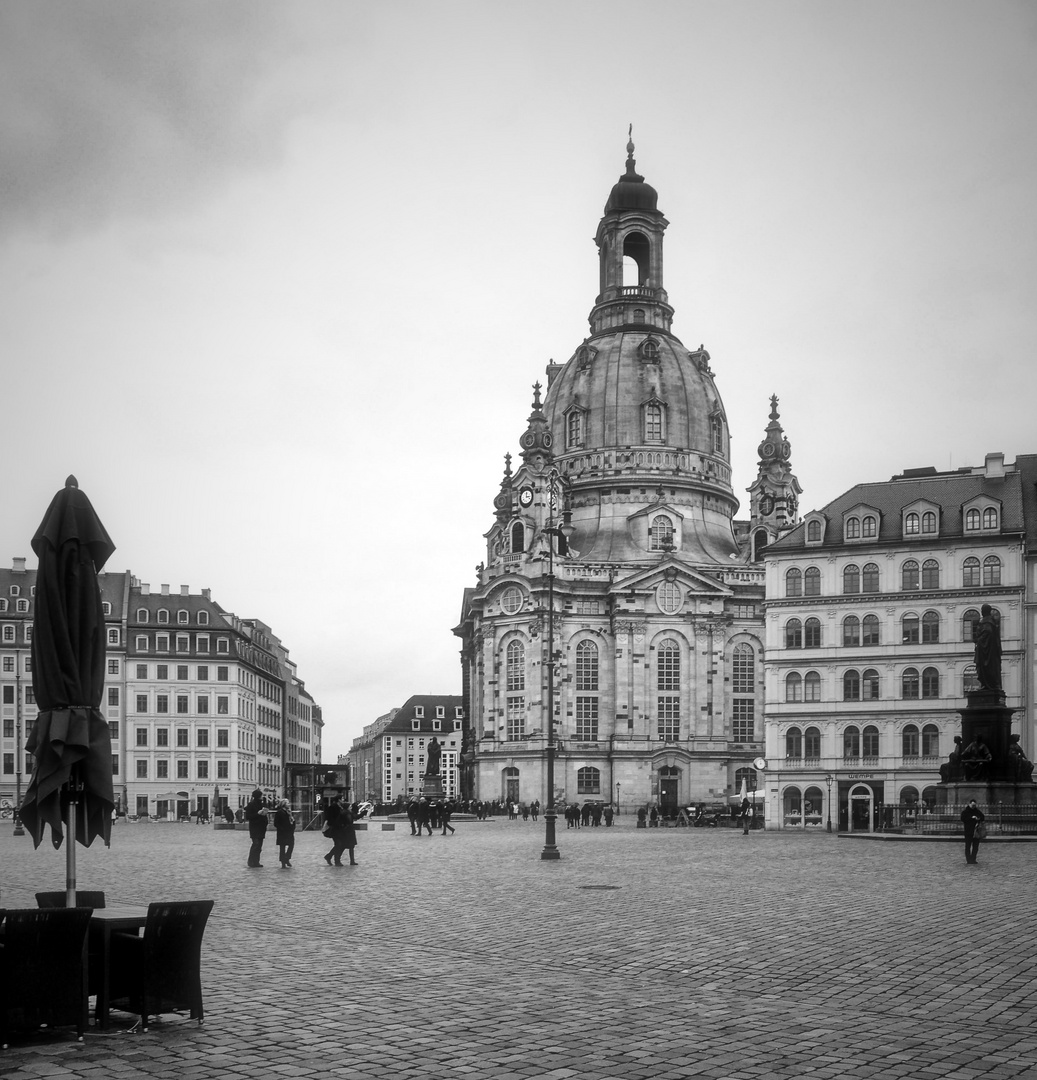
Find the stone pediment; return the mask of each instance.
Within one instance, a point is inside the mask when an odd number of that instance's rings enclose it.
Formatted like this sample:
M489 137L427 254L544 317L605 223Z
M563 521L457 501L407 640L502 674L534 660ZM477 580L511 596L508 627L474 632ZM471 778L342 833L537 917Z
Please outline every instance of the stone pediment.
M610 593L618 594L632 590L647 592L653 591L661 584L668 581L679 583L687 593L700 596L725 597L733 595L733 589L705 573L694 570L670 558L657 566L635 572L623 578L618 578L611 584Z

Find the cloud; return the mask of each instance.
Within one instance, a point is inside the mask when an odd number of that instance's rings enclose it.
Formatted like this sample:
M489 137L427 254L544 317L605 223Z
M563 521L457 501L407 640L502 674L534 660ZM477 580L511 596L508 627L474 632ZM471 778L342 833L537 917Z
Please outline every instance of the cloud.
M46 4L17 0L0 9L0 179L4 196L0 206L0 237L29 231L54 236L96 228L116 216L160 213L193 203L241 170L269 165L280 157L289 120L307 96L297 79L291 92L277 79L306 44L287 14L291 6L237 3L126 3L121 0L50 0Z

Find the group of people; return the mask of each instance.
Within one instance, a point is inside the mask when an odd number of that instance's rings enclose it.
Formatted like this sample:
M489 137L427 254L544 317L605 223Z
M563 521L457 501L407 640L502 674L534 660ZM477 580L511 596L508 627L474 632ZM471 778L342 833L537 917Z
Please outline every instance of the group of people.
M594 827L601 826L604 820L604 825L610 828L613 824L615 811L612 805L594 801L587 801L582 804L575 802L564 806L564 815L568 828Z
M274 827L280 865L284 869L292 868L291 860L295 844L296 821L288 800L282 799L271 804L261 789L255 789L243 812L243 817L247 822L251 841L247 864L249 868L262 868L261 854L271 820ZM323 835L332 840L332 849L323 857L329 865L342 866L342 855L348 851L350 865L356 865L355 850L357 840L353 814L350 808L342 804L340 797L336 796L324 802L323 808L324 827Z
M449 821L457 808L451 799L430 801L427 797L413 798L407 805L407 813L412 835L422 836L427 829L427 835L431 835L434 829L442 828L442 835L452 834L456 831Z

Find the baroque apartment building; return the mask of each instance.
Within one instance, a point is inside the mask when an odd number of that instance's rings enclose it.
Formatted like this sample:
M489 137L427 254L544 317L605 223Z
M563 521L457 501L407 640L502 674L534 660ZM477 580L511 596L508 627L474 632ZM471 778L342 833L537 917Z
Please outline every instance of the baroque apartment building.
M907 813L933 805L940 764L947 759L961 726L959 712L975 682L973 627L985 602L1000 615L1006 704L1019 710L1013 721L1032 757L1032 618L1026 600L1025 550L1033 545L1035 458L1007 465L1002 454L990 454L982 467L943 472L932 469L910 470L886 482L858 484L820 510L806 514L800 526L767 548L766 710L767 714L766 820L769 828L823 827L871 831L881 819L882 806L896 806Z
M655 802L669 815L691 802L727 799L753 771L752 761L763 753L763 552L797 521L797 487L774 401L746 523L733 520L739 505L732 486L729 422L705 348L687 349L670 329L674 312L664 286L663 238L668 222L658 208L658 194L637 174L630 142L625 172L610 191L597 231L598 293L589 316L590 333L563 364L548 364L546 394L537 383L517 465L508 454L476 583L464 593L457 634L462 640L462 687L467 726L462 757L463 797L549 802L544 755L553 721L556 738L555 799L611 801L629 807Z
M112 737L113 779L118 806L133 815L180 817L242 806L257 785L275 795L284 788L284 766L289 762L319 762L322 716L282 644L260 620L242 620L218 606L207 589L195 595L184 585L175 594L165 585L156 593L126 572L99 574L107 642L106 681L101 706ZM22 749L36 716L29 655L36 573L19 557L10 570L0 570L0 690L3 718L0 766L0 799L14 803L31 776L32 762Z

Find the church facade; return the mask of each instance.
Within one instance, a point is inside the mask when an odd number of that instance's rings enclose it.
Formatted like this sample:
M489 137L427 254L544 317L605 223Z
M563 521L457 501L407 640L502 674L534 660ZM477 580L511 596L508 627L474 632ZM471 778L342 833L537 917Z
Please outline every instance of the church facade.
M548 802L545 749L554 735L556 801L601 800L628 809L654 803L670 814L689 804L727 801L745 780L755 787L754 760L764 755L764 551L798 522L798 485L790 467L791 448L779 424L776 398L759 452L759 473L750 489L750 520L735 522L738 504L732 485L728 420L706 349L687 349L670 329L674 312L664 286L663 240L667 224L654 189L637 173L630 142L625 172L611 190L595 237L599 256L598 293L589 316L590 332L565 363L548 365L546 389L537 383L517 462L507 455L477 582L465 591L459 626L466 722L461 764L463 797Z

